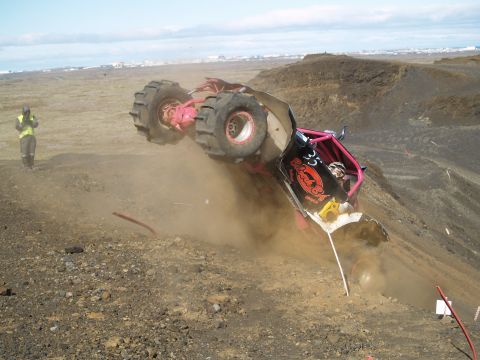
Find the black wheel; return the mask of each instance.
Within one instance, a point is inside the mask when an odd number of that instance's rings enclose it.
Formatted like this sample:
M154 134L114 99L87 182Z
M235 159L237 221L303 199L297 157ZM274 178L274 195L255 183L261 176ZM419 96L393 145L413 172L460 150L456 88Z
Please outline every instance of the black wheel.
M386 286L386 279L382 264L382 259L379 255L379 252L370 249L370 251L364 251L357 256L351 267L349 275L350 279L364 291L380 293L384 291Z
M163 121L164 114L168 109L168 105L177 105L186 102L192 98L185 89L181 88L178 83L165 80L160 81L152 81L144 87L142 91L135 93L135 99L132 111L130 113L134 120L134 124L140 132L147 136L148 140L159 144L174 143L182 138L183 134L171 128L168 124Z
M228 159L242 159L254 154L259 150L265 139L267 132L267 113L253 96L246 95L241 93L223 92L216 96L207 98L197 115L196 119L196 142L203 147L207 154L214 157Z
M342 265L352 283L357 285L365 291L374 292L380 292L384 291L386 285L383 262L383 254L386 243L389 239L387 232L379 222L363 214L363 219L359 222L348 224L335 232L334 237L335 245L339 254L342 259Z

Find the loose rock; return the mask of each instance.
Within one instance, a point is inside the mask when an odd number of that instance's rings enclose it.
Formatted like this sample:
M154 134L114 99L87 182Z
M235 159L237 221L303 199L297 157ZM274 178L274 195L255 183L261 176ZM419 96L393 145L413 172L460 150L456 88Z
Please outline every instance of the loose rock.
M104 343L105 347L106 348L116 348L120 345L121 339L120 337L116 336L110 338Z
M221 294L217 294L219 295L212 295L207 298L207 301L212 304L221 304L225 303L230 300L230 297L227 295Z
M48 329L52 332L54 332L58 330L58 325L55 325L49 328L51 329Z
M73 246L71 247L67 247L65 248L65 252L69 254L83 253L84 251L83 247L79 246Z
M1 287L0 288L0 296L10 296L14 295L14 294L11 288Z
M328 342L332 344L333 345L337 343L339 339L340 338L338 334L328 334L327 337Z
M65 265L66 270L71 271L75 269L75 266L73 262L71 261L67 261L66 260Z
M90 312L86 314L86 315L88 319L100 320L104 320L105 319L105 315L103 313L99 312Z
M101 299L104 301L106 301L110 299L111 297L111 296L110 292L106 291L104 291L101 296Z
M223 320L221 320L216 323L216 328L219 329L226 328L226 322Z

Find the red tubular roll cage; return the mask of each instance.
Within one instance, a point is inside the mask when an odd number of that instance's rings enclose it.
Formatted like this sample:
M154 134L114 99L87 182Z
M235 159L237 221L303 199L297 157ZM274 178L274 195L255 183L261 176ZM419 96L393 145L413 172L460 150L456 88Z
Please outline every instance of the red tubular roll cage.
M340 141L336 139L334 135L329 133L318 131L302 128L298 128L296 129L309 138L309 142L314 145L316 150L320 155L320 156L325 162L329 163L338 161L344 163L348 175L352 175L356 176L357 180L348 193L348 197L351 198L362 184L364 177L362 168L356 160L345 148Z

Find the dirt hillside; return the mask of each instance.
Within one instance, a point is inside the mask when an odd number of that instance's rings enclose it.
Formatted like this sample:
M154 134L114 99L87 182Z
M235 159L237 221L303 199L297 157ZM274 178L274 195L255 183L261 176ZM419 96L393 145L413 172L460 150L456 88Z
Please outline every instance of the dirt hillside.
M395 100L388 93L407 77L411 65L320 56L296 64L258 62L231 64L202 64L133 69L96 69L81 71L6 75L0 81L0 294L0 359L133 359L156 358L204 359L366 359L446 359L467 358L468 349L460 329L448 317L440 321L433 313L436 284L441 285L465 320L477 345L480 337L472 318L479 298L478 187L478 157L464 158L440 141L445 138L465 150L478 139L478 126L463 119L456 125L429 124L415 120L403 122L393 115L391 127L399 126L403 131L392 131L386 122L368 124L361 112L378 106L379 99ZM343 113L353 130L345 144L370 168L362 199L364 210L384 223L391 236L390 244L365 255L383 271L374 275L381 286L369 288L352 281L350 298L345 296L328 243L318 238L306 238L291 225L291 206L284 200L270 205L244 199L223 164L212 161L187 139L174 146L151 145L135 133L129 114L134 93L152 79L173 79L190 89L206 76L217 76L232 82L246 82L259 74L252 82L290 101L298 116L316 93L326 100L311 107L316 110L300 121L311 127L338 127L342 122L334 120ZM26 101L39 118L37 171L28 172L21 170L13 119ZM247 213L268 220L263 230L280 229L267 242L261 240ZM115 211L129 214L155 227L157 236L111 215ZM348 94L351 86L353 114L346 100L339 95L336 106L326 94ZM317 65L330 78L328 88L319 86ZM461 68L453 71L475 82L479 73ZM261 198L262 187L252 183L253 197ZM446 70L432 65L432 70L418 70L420 74ZM302 68L303 75L287 75ZM363 72L352 75L357 67Z
M477 150L480 133L480 67L471 63L475 57L445 59L429 65L373 60L322 54L308 56L302 61L262 72L250 82L252 86L271 92L290 103L301 127L339 129L343 124L349 127L350 135L345 142L371 169L367 173L372 181L364 192L365 206L376 212L383 223L389 224L394 233L397 228L399 238L413 247L418 247L438 258L452 254L460 255L460 262L469 263L478 271L480 262L480 242L478 238L480 202L480 157ZM434 278L434 268L428 268L423 275ZM451 263L444 260L434 267L441 273L444 262ZM478 283L478 272L471 276ZM375 183L381 190L370 188ZM435 253L440 246L442 254ZM477 297L478 291L470 294Z
M324 54L306 56L303 61L268 70L263 71L249 84L288 100L303 126L320 126L336 128L343 124L350 126L352 130L362 131L389 128L403 128L409 125L442 126L461 126L478 125L480 121L480 99L478 91L480 84L479 66L465 66L463 62L453 59L446 59L437 65L423 65L364 59ZM457 66L444 66L440 64L457 64Z

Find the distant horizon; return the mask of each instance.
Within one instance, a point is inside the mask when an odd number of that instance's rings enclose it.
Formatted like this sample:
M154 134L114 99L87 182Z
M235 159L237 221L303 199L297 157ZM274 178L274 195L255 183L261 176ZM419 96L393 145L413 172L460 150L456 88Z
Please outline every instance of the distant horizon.
M388 49L366 49L358 51L343 51L333 52L323 51L308 53L301 53L295 54L281 53L241 55L234 55L226 56L222 54L211 54L204 57L157 59L150 58L141 60L115 60L103 63L75 64L77 65L68 64L51 67L14 70L8 69L9 70L0 69L0 75L3 74L29 72L50 71L70 69L82 69L120 66L124 64L125 67L134 66L156 66L180 64L205 63L212 62L251 60L260 60L278 58L300 58L308 55L328 53L328 54L339 55L343 54L348 55L393 55L422 54L426 55L439 54L447 54L467 52L480 52L480 46L474 45L468 45L470 46L430 48L432 47L422 48Z
M227 56L249 56L270 54L347 53L366 51L386 51L390 49L426 49L457 48L480 45L480 3L476 0L423 0L384 1L366 0L360 2L353 0L296 0L293 5L290 0L247 0L226 6L225 0L211 0L207 6L200 2L191 0L164 3L154 0L138 0L134 3L129 0L84 0L80 2L17 0L13 2L0 2L0 12L3 16L0 25L0 71L27 71L63 67L95 66L115 62L139 62L149 59L167 61L204 58L217 54Z

